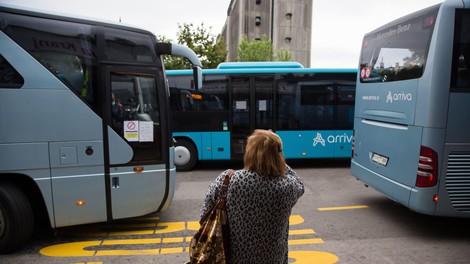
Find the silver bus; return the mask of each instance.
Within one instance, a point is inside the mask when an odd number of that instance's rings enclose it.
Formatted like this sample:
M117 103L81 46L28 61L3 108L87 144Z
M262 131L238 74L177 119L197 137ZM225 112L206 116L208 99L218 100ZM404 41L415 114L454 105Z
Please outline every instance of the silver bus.
M28 240L37 219L47 219L53 228L119 219L143 215L162 210L169 206L173 197L175 186L174 148L169 123L169 93L161 54L185 56L196 66L194 73L200 73L200 62L193 51L180 45L157 43L155 36L148 31L119 24L89 20L17 8L0 4L0 254L15 250Z
M392 199L417 212L430 215L461 217L470 217L470 4L470 0L448 0L442 3L400 18L365 35L362 45L357 82L354 129L354 143L351 170L353 176Z

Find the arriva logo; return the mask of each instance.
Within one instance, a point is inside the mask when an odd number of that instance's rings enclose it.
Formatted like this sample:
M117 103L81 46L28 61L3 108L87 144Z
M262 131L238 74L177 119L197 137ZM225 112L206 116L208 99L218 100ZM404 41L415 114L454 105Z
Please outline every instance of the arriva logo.
M386 99L386 103L392 103L395 101L411 101L412 99L412 94L410 93L406 93L404 92L400 93L396 93L392 94L390 90L389 92Z
M316 136L313 140L313 147L315 147L319 144L321 144L324 148L326 145L326 143L334 144L337 143L351 143L352 141L352 137L354 136L349 136L345 133L342 135L329 135L326 140L322 137L321 133L317 132Z

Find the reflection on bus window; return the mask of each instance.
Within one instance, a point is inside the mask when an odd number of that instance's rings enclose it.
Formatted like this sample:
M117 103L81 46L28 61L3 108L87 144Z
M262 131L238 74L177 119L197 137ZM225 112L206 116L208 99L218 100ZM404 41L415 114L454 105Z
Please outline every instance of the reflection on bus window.
M390 82L418 78L422 76L426 61L429 48L429 43L433 32L436 15L436 11L434 11L383 30L376 34L372 34L364 39L361 55L360 66L360 82Z
M278 123L279 129L287 130L306 129L333 129L334 123L333 115L334 107L334 90L332 85L321 85L314 82L308 83L309 82L290 83L280 82L278 88Z
M200 91L196 91L190 88L191 87L192 79L181 77L181 78L169 80L170 90L170 97L171 109L176 112L199 111L209 111L228 110L228 97L227 86L225 78L212 80L205 80L204 85Z
M155 77L147 74L113 73L111 77L112 98L111 102L112 118L112 128L130 143L135 151L132 163L133 162L153 161L154 162L161 159L161 148L157 145L161 138L160 117ZM139 127L139 139L133 138L130 133L126 134L125 127L126 122L131 122ZM150 124L146 127L148 133L142 130L142 124ZM143 139L141 135L147 135L151 137Z

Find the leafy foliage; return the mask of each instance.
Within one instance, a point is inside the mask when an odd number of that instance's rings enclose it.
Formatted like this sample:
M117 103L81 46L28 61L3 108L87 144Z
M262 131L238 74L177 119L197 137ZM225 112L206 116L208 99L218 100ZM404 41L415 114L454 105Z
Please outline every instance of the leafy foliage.
M219 63L226 61L227 52L225 48L225 43L223 37L211 35L211 28L206 29L203 23L195 28L193 24L188 24L178 25L179 29L177 36L177 40L178 44L185 45L194 51L201 61L203 68L216 68ZM165 65L166 69L191 69L191 63L185 58L173 56L165 56ZM159 42L172 42L169 40L164 37L159 37Z
M247 36L244 36L239 45L237 51L237 61L273 61L274 59L272 42L264 35L261 40L254 40L249 43Z
M271 41L267 37L266 35L263 35L261 40L253 40L249 43L247 36L244 36L238 47L237 52L237 61L291 61L292 57L290 52L286 50L278 50L274 56L275 52Z

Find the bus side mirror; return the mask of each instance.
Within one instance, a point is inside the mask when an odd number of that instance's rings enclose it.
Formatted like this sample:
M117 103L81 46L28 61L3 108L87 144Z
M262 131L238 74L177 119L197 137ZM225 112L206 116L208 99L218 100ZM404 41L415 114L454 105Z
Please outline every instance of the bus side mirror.
M202 72L202 68L199 66L194 65L193 68L193 74L195 89L196 91L202 88L202 79L203 81Z

